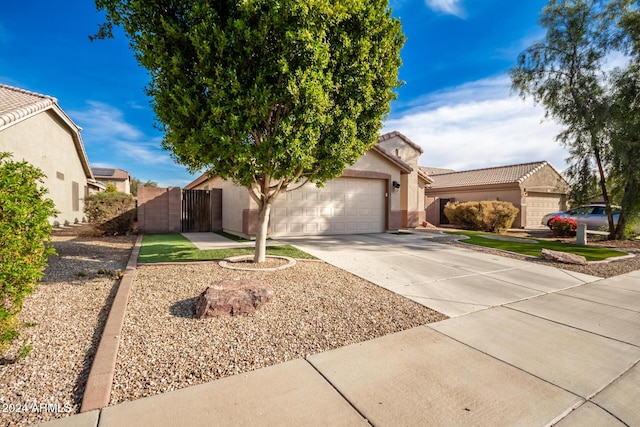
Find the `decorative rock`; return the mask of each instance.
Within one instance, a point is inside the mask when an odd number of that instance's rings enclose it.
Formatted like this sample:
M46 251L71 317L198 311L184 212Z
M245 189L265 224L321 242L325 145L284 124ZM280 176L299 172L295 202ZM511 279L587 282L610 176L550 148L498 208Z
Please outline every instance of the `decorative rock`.
M200 319L205 318L223 315L238 315L255 312L261 306L267 303L273 299L274 293L273 288L267 283L261 280L245 279L227 279L215 282L200 295L196 303L196 318Z
M587 265L587 259L583 256L573 254L564 252L555 251L547 249L542 249L541 251L540 258L548 260L571 264L583 265Z

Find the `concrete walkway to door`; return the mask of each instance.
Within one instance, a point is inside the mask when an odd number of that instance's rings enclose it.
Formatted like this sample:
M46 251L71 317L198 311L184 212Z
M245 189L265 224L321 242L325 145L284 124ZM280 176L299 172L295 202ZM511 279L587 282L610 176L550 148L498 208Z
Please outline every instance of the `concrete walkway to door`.
M453 317L574 287L595 281L601 278L509 258L464 249L439 243L440 234L419 232L412 234L381 234L330 236L280 239L329 263L359 276L387 289L449 316Z

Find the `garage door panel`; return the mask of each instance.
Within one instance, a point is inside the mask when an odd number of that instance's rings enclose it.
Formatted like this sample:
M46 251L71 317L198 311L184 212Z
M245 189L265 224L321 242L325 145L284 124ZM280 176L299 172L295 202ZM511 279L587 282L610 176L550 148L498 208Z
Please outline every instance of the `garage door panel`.
M541 225L541 220L543 216L549 213L556 212L562 209L561 204L561 196L556 194L534 193L529 193L526 200L527 207L526 220L526 227L533 227Z
M326 184L324 188L318 188L313 185L309 185L289 193L275 202L271 217L271 235L295 235L336 234L378 232L384 231L385 180L350 178L339 178Z

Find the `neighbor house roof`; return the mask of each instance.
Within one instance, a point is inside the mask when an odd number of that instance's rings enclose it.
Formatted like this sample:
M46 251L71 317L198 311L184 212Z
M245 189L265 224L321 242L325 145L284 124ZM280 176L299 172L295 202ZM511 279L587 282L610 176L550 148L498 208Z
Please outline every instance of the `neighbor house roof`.
M2 84L0 84L0 131L5 129L44 111L50 110L58 116L60 120L66 124L71 131L75 146L76 151L82 164L85 175L89 178L93 178L87 155L80 134L81 128L74 123L64 112L59 106L56 98Z
M96 179L111 180L118 180L122 181L130 179L130 174L126 171L121 169L111 168L107 168L91 167L92 171Z
M429 166L419 166L419 169L423 172L431 176L440 174L449 173L455 172L455 170L451 169L440 168Z
M536 162L505 166L439 174L432 175L433 182L430 188L441 188L462 187L497 184L521 183L527 178L541 169L548 164L545 160L540 162Z

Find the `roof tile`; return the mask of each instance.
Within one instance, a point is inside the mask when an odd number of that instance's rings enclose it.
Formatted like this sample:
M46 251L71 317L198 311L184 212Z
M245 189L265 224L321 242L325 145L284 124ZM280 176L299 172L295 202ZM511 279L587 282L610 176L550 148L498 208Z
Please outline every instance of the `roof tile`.
M48 108L57 103L57 99L51 97L20 89L6 85L0 84L0 127L4 127L23 118Z
M431 189L440 188L463 187L483 185L496 184L519 183L549 163L545 161L497 167L430 175L434 182L430 187Z

